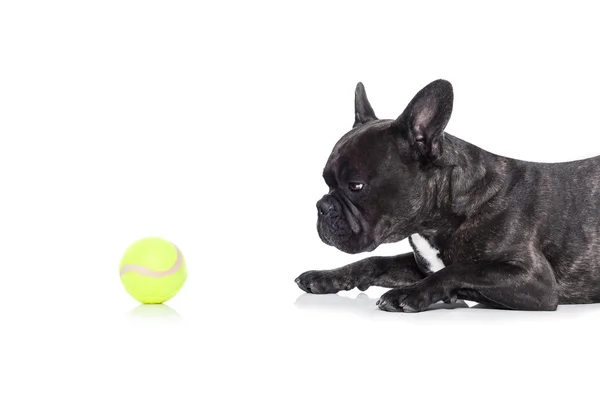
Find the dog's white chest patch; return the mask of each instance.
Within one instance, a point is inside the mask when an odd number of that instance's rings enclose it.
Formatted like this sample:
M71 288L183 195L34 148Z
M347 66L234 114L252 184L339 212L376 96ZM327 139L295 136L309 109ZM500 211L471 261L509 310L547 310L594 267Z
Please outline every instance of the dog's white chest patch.
M427 263L427 267L434 273L446 267L444 263L439 256L439 251L430 244L424 237L419 234L414 234L410 237L416 251Z
M444 268L446 266L439 256L439 250L432 246L429 241L419 234L414 234L410 236L413 247L413 249L427 265L425 266L432 274ZM469 308L474 306L479 303L473 301L465 300L464 301Z

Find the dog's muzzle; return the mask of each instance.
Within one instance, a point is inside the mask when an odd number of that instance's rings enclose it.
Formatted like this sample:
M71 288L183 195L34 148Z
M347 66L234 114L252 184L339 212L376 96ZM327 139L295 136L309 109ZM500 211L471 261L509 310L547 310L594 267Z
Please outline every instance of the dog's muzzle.
M320 216L326 215L335 209L334 201L331 197L326 195L321 199L316 204Z

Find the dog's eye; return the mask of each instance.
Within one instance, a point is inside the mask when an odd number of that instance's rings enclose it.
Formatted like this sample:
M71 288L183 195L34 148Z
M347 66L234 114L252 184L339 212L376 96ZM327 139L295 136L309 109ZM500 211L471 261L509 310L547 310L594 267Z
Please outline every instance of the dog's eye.
M363 184L361 183L360 183L353 182L349 183L349 189L353 191L359 191L363 188Z

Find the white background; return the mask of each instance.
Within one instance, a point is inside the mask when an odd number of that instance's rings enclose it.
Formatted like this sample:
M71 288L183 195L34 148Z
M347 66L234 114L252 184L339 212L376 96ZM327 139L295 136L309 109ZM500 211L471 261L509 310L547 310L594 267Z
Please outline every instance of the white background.
M0 398L148 399L495 398L597 398L597 370L600 305L562 306L553 314L473 309L439 310L413 315L379 312L374 305L382 289L325 296L303 295L293 281L304 270L338 267L365 255L349 256L321 243L317 235L315 203L327 189L320 175L331 147L353 124L353 95L356 82L363 81L377 116L394 119L422 86L439 77L452 81L455 92L454 114L446 131L498 154L535 161L564 161L600 154L600 76L598 11L590 3L504 2L492 7L479 2L302 3L118 1L5 1L0 4L0 236L2 249L0 287ZM117 270L122 251L135 239L155 234L177 243L186 257L190 277L181 292L165 307L141 307L122 289ZM406 242L379 248L376 254L392 254L409 250Z

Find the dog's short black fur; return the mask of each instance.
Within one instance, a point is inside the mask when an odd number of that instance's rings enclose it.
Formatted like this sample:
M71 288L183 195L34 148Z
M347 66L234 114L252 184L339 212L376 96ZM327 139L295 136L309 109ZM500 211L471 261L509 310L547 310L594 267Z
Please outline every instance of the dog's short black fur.
M437 248L446 267L433 273L419 267L418 258L411 253L390 257L371 257L335 270L305 272L295 280L300 288L309 293L333 293L358 287L361 291L373 285L394 288L383 295L377 304L385 311L422 311L438 301L470 300L500 308L522 310L555 310L559 304L600 302L600 157L564 163L537 163L521 161L492 154L444 132L452 111L453 91L450 82L438 79L422 89L396 120L380 120L375 115L360 82L355 90L355 125L335 146L322 174L330 190L318 203L318 232L323 242L349 253L370 251L383 243L397 242L417 232Z

